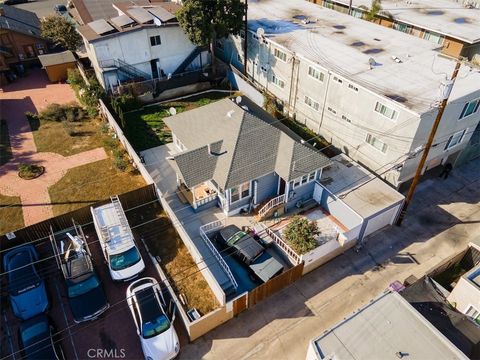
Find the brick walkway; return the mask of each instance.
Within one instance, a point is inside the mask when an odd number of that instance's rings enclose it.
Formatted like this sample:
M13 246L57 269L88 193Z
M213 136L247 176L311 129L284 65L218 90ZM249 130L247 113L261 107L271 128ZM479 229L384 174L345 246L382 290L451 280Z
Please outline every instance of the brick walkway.
M25 78L19 79L14 83L7 86L0 92L1 110L1 116L7 121L13 158L6 164L0 167L0 193L7 196L20 196L23 207L24 222L26 226L42 221L53 216L48 189L62 178L69 169L108 158L103 148L99 148L67 157L55 153L37 152L36 147L29 124L24 114L27 111L36 112L40 111L50 103L64 103L75 101L75 95L68 84L49 84L46 75L43 70L35 69ZM45 173L37 179L31 180L23 180L17 176L17 168L19 164L26 162L45 166Z

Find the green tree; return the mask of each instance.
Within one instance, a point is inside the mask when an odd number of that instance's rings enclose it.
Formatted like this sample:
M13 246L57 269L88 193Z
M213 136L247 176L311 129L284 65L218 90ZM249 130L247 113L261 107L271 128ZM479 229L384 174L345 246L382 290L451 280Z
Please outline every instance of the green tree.
M310 221L306 218L298 216L295 216L292 220L287 226L285 231L283 235L289 244L296 252L300 254L304 254L316 248L317 244L315 237L321 233L315 221Z
M176 14L179 22L190 40L197 46L204 46L209 45L212 56L213 71L216 72L216 68L214 52L214 46L216 38L224 38L230 35L238 35L243 27L243 19L245 11L245 4L240 0L184 0L182 8Z
M371 21L375 21L382 11L381 0L372 0L371 5L369 9L365 6L361 6L359 7L366 11L365 16L364 16L366 20Z
M82 43L82 39L80 35L76 30L74 24L73 24L63 16L55 15L51 15L43 19L41 23L41 35L45 38L64 48L72 51L76 51Z

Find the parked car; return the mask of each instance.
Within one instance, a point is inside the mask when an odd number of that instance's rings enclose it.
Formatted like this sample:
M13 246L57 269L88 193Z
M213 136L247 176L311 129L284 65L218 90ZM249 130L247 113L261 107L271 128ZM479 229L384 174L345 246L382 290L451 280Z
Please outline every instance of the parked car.
M175 317L175 307L173 302L171 302L167 316L166 303L159 285L156 279L149 277L136 280L128 287L126 295L128 304L140 339L143 352L146 360L174 359L178 354L180 349L178 337L174 328L173 324Z
M252 273L258 278L264 282L269 280L283 271L283 265L266 251L264 247L251 236L234 225L229 225L220 230L216 239L217 243L227 249L234 249L234 255L247 265Z
M39 260L39 255L33 245L25 245L13 249L9 251L4 255L3 264L5 271L8 275L8 291L11 304L14 314L21 319L25 320L42 313L46 311L49 305L44 281L39 275L35 266L35 262Z
M55 336L56 332L54 325L44 313L32 318L21 323L18 332L18 336L19 346L23 354L23 358L35 360L43 360L47 359L56 360L64 360L65 357L59 341L59 337Z
M30 1L28 0L5 0L4 3L6 5L14 5L27 3Z

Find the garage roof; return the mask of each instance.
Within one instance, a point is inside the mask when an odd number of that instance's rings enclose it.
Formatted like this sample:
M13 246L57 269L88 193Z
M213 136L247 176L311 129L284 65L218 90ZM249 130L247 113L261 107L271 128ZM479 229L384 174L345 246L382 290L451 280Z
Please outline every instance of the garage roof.
M376 214L389 207L403 201L404 196L377 177L372 173L354 161L344 154L340 154L333 158L333 165L323 170L321 182L331 193L338 197L364 219Z
M75 62L76 60L72 52L70 51L65 51L63 52L50 54L40 55L38 57L43 67L51 66L56 65Z

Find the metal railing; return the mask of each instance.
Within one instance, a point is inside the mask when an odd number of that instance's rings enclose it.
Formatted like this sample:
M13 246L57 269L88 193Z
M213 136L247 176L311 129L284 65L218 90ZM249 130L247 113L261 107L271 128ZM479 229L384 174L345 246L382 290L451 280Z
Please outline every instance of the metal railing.
M205 197L201 199L195 199L195 203L196 207L198 207L206 204L212 201L216 200L217 196L216 192L215 194L212 195L208 197Z
M200 227L200 234L207 246L211 251L230 280L236 291L238 285L229 267L223 258L213 244L207 235L210 232L220 228L224 226L224 222L222 220L219 220L206 224Z
M277 235L271 229L260 223L263 228L265 231L274 241L287 255L294 265L298 265L302 260L301 255L297 254L292 248Z
M258 212L258 216L259 218L263 218L270 210L280 205L285 203L285 194L283 194L279 196L272 199L263 206Z

